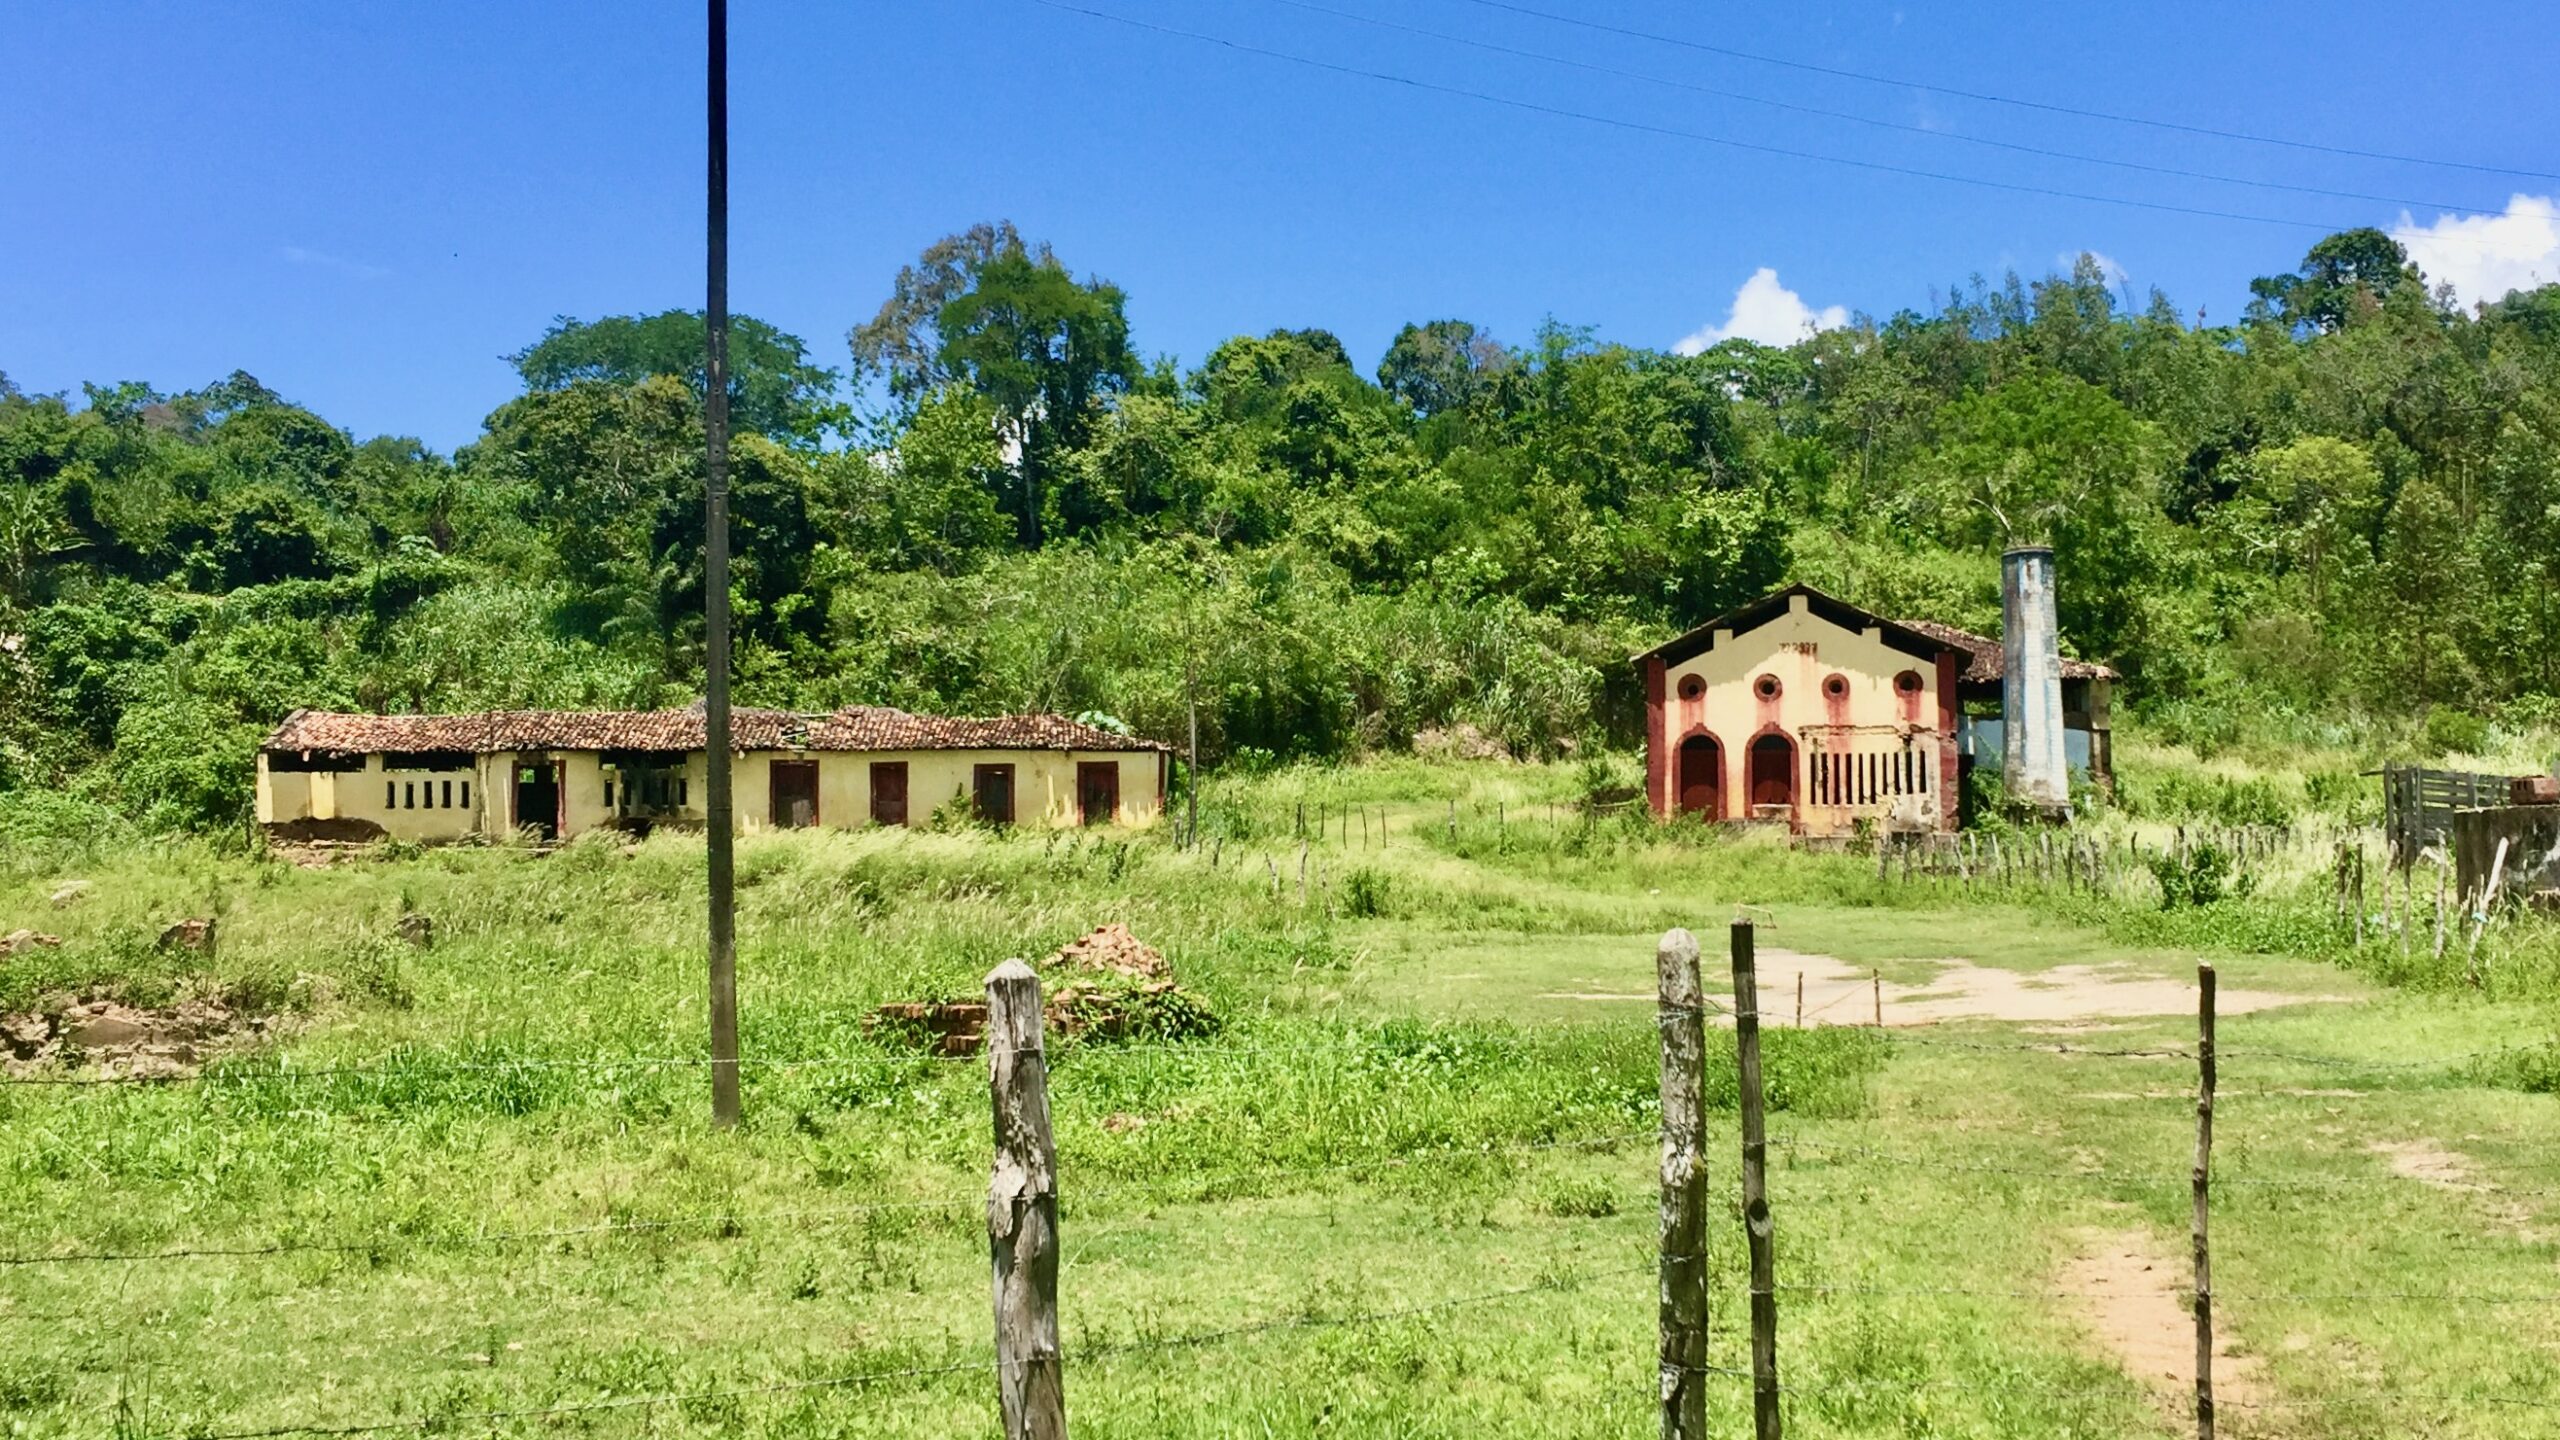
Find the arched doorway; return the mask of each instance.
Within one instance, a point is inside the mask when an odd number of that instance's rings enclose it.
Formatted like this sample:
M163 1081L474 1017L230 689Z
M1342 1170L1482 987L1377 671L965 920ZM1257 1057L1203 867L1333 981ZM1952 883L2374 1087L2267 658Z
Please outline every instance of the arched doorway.
M1796 753L1794 743L1781 733L1763 733L1752 741L1748 753L1748 793L1751 806L1756 810L1764 806L1791 806L1795 803Z
M1678 752L1677 785L1677 811L1684 814L1699 814L1710 820L1721 820L1723 816L1722 794L1723 760L1720 744L1711 735L1697 734L1683 741Z

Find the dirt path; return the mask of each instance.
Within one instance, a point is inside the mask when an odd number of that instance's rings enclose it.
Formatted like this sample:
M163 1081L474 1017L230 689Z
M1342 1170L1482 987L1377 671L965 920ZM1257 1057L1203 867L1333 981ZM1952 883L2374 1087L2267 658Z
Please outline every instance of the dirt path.
M2532 1213L2522 1204L2498 1194L2495 1186L2479 1179L2469 1158L2448 1149L2430 1138L2395 1141L2377 1140L2370 1143L2368 1149L2385 1160L2394 1174L2439 1189L2476 1195L2482 1213L2504 1229L2528 1243L2540 1243L2544 1236L2534 1225Z
M2062 1269L2059 1286L2094 1340L2130 1375L2181 1401L2193 1395L2195 1376L2195 1335L2193 1317L2183 1286L2191 1275L2185 1261L2170 1261L2149 1232L2138 1230L2081 1232L2076 1238L2076 1253ZM2227 1340L2218 1335L2214 1371L2216 1399L2239 1405L2261 1400L2266 1392L2256 1359L2231 1354Z
M2067 965L2032 973L1976 965L1959 959L1929 961L1939 972L1923 985L1876 980L1873 972L1831 956L1770 947L1759 951L1760 1002L1764 1025L1795 1024L1800 980L1805 1025L1874 1024L1880 1012L1886 1026L1914 1026L1973 1019L2031 1022L2072 1022L2192 1013L2196 1002L2192 982L2142 974L2126 967ZM2225 985L2218 990L2217 1011L2225 1016L2330 998L2248 990ZM1652 1002L1651 992L1552 992L1541 999Z

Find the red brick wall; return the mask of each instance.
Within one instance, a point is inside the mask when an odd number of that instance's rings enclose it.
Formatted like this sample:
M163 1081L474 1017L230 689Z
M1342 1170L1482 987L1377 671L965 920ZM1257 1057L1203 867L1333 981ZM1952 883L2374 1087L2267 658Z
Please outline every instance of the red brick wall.
M1666 712L1666 666L1658 656L1645 661L1646 739L1646 790L1648 802L1658 817L1669 817L1673 807L1671 767L1672 759Z
M1959 658L1952 650L1939 654L1936 670L1938 705L1937 725L1941 736L1939 770L1940 830L1953 833L1958 827L1960 810L1960 755L1958 735L1959 702L1957 693Z

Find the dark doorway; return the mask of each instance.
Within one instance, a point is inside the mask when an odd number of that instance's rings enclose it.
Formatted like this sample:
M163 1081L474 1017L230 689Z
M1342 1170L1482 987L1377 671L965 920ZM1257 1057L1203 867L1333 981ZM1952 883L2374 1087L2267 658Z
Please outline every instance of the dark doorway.
M981 764L973 768L973 807L977 819L990 825L1010 825L1015 817L1014 766L1010 764Z
M906 762L873 762L870 767L870 818L875 825L903 826L908 823L908 768Z
M818 824L818 767L815 761L769 761L771 816L776 828L807 828Z
M1754 810L1767 806L1787 807L1793 805L1795 798L1795 748L1793 742L1779 734L1764 734L1752 742L1749 752L1749 795Z
M559 840L562 823L559 763L555 761L520 762L515 770L514 825L518 830L532 830L541 841Z
M1683 741L1679 749L1676 782L1677 809L1679 813L1700 815L1711 820L1723 819L1722 795L1723 761L1720 744L1710 735L1694 735Z
M1120 767L1116 761L1078 763L1077 770L1077 787L1080 823L1089 826L1112 823L1118 818Z

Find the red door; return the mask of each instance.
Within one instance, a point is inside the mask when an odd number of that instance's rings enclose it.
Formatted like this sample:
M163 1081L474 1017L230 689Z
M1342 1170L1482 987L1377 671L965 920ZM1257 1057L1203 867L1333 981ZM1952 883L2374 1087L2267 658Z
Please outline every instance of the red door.
M904 827L908 822L908 770L906 762L873 762L870 768L870 811L873 824Z
M1695 735L1682 742L1678 753L1677 808L1680 813L1699 814L1710 820L1722 820L1721 788L1723 764L1720 745L1712 736Z
M1794 802L1795 768L1795 748L1790 740L1778 734L1766 734L1753 741L1749 752L1750 796L1754 809L1765 806L1791 806Z
M816 762L775 760L769 763L772 823L778 828L808 828L818 823L818 768Z
M1120 766L1116 761L1079 762L1077 769L1077 787L1080 823L1087 826L1109 824L1118 819Z

